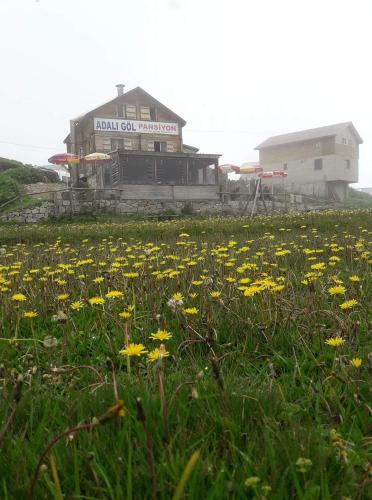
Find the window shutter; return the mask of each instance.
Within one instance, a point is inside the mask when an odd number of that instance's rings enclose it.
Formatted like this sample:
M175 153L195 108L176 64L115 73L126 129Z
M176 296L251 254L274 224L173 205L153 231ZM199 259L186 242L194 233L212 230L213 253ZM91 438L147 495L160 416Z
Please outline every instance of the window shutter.
M137 117L137 113L136 106L134 105L126 105L126 118L131 119L136 119Z
M148 141L147 146L147 150L150 151L155 151L155 148L154 141Z
M140 118L143 120L149 120L151 119L150 112L150 108L146 106L141 106L140 111Z
M174 143L170 142L165 143L167 144L166 149L167 152L175 152L175 147Z

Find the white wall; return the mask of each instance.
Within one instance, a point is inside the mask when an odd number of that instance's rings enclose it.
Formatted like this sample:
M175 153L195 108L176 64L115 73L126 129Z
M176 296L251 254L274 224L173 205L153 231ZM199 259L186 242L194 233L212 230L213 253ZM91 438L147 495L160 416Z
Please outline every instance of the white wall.
M284 178L284 185L286 189L295 192L301 192L304 194L322 196L326 195L326 190L325 183L328 181L344 181L350 183L357 182L358 178L358 159L350 159L350 169L347 169L346 158L339 155L326 155L300 160L286 161L288 177ZM284 170L284 162L273 162L262 165L265 171L278 170ZM314 161L316 158L323 159L323 166L322 170L314 170Z

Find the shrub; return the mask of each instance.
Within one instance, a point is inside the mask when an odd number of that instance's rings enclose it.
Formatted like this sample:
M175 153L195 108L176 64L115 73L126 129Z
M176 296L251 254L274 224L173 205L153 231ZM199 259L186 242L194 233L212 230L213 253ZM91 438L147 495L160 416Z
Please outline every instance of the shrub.
M193 207L191 203L192 202L186 202L182 208L181 210L181 214L184 215L193 215L195 212Z
M28 166L14 166L3 172L0 171L0 205L4 204L19 195L24 184L30 184L38 182L42 180L43 176L38 170Z

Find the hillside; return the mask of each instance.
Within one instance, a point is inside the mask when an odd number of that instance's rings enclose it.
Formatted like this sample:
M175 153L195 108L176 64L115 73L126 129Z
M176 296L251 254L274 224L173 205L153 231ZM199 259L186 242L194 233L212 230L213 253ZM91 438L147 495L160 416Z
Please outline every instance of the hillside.
M9 203L23 193L27 192L25 186L41 182L43 183L58 182L58 175L53 172L48 172L26 164L17 161L4 158L0 158L0 208L4 205ZM26 197L23 201L23 206L27 206L31 203L38 202L38 199L34 197ZM16 208L16 203L8 205L8 207Z

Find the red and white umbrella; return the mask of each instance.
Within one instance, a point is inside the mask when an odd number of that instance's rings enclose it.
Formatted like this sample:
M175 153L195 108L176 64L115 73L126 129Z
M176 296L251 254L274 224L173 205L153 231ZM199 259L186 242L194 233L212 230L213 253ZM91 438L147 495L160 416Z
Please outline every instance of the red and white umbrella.
M80 157L77 155L69 153L60 153L62 154L58 154L54 155L48 159L48 162L52 164L59 165L68 165L80 163Z

